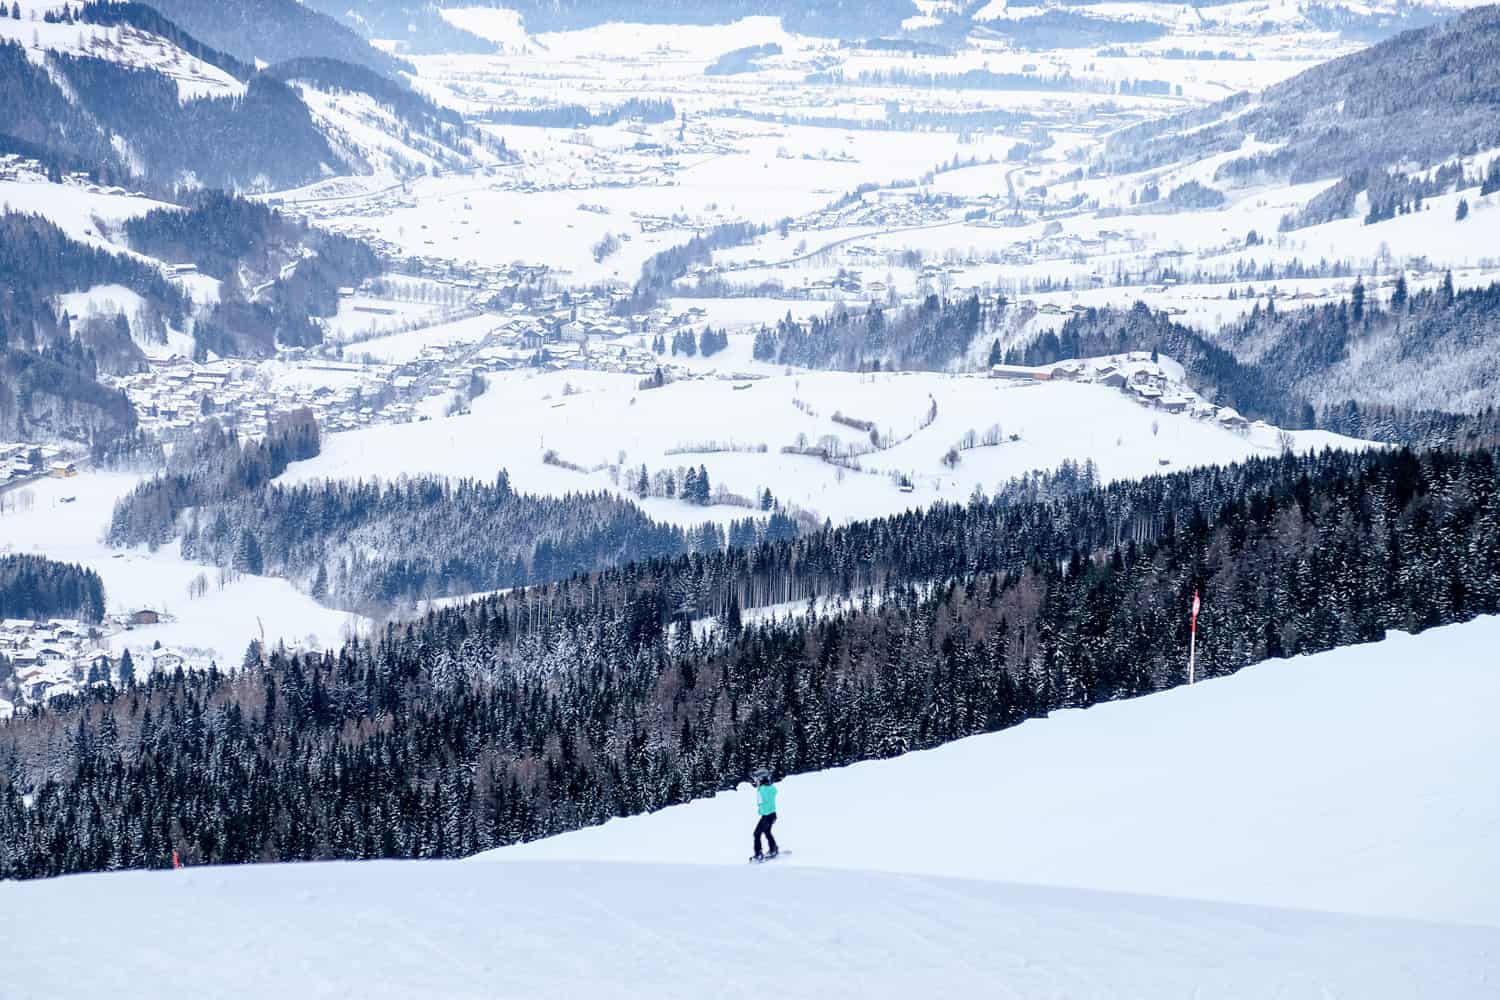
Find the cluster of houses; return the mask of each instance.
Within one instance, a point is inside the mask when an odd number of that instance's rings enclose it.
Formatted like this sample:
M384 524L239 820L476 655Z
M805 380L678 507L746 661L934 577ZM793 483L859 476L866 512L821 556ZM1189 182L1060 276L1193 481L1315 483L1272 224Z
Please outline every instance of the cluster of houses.
M1102 385L1119 390L1141 405L1171 413L1185 413L1199 420L1212 421L1229 430L1245 430L1251 422L1231 407L1215 405L1201 398L1166 370L1162 363L1143 351L1105 359L1071 360L1043 366L1021 366L998 364L991 367L988 377L1021 383L1057 381L1072 381Z
M74 619L53 619L41 622L24 619L0 619L0 720L12 714L17 706L39 704L57 696L76 693L91 683L120 682L120 658L110 652L110 637L138 626L159 624L164 618L159 612L145 609L110 617L97 626ZM133 671L139 676L158 670L170 671L188 664L188 657L178 650L162 647L132 651Z
M418 358L394 368L392 384L405 397L425 386L429 395L463 387L471 376L530 367L545 370L579 369L649 375L667 361L648 348L658 334L665 341L683 327L702 327L708 314L699 306L675 311L662 306L625 319L612 313L609 300L584 294L564 302L560 296L548 296L528 306L518 303L510 306L480 345L436 344L425 347Z
M264 434L276 416L304 407L311 408L325 427L347 429L376 423L409 420L415 410L392 393L390 366L364 366L312 359L300 362L308 367L348 373L339 387L323 386L312 389L260 378L260 369L254 362L220 361L198 363L179 357L151 362L147 371L120 376L101 376L101 380L123 390L136 408L142 430L168 440L190 430L205 418L212 417L243 435ZM290 351L287 355L303 355L303 351Z
M244 436L264 434L277 416L305 407L311 409L322 427L335 431L423 419L422 400L463 389L474 375L531 367L554 370L574 368L650 375L664 360L648 350L658 333L667 340L682 327L701 327L708 315L699 306L677 311L661 306L634 316L620 317L607 294L553 293L527 304L513 303L498 313L493 329L478 343L428 345L416 358L397 364L345 361L322 357L323 350L285 349L273 365L299 376L287 379L255 362L222 360L200 363L179 356L151 361L146 371L117 376L100 376L102 381L124 391L136 408L142 430L168 441L185 433L209 416ZM13 467L22 475L36 475L34 448L0 446L0 485ZM57 448L41 448L46 472L72 468Z
M0 442L0 487L47 476L69 478L77 473L77 463L65 448L53 444L40 445L12 442Z

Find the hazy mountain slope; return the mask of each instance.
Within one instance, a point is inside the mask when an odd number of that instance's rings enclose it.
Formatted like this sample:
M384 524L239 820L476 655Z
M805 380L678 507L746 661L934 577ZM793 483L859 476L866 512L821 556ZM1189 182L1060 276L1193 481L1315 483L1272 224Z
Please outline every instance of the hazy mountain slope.
M341 157L355 165L360 172L387 172L405 176L442 169L461 169L477 162L506 162L513 158L502 140L482 130L466 126L458 113L435 103L402 83L360 65L319 58L299 58L276 64L265 72L295 86Z
M0 41L0 85L17 99L0 102L0 134L13 137L57 167L82 167L105 182L134 182L137 177L166 192L174 186L265 187L300 183L343 167L301 101L285 84L262 74L252 77L241 95L184 97L176 80L148 66L67 52L50 52L34 62L19 44Z
M1474 9L1432 27L1406 32L1362 51L1317 66L1266 90L1258 101L1234 97L1210 109L1129 129L1112 138L1103 157L1106 168L1122 172L1240 148L1247 138L1280 144L1277 150L1227 162L1218 169L1218 178L1249 180L1263 175L1302 181L1338 176L1360 168L1410 162L1431 164L1459 154L1500 145L1500 6Z
M248 80L255 70L254 66L203 44L179 26L161 15L154 6L133 2L99 2L87 4L80 13L80 18L89 23L104 25L129 25L167 40L180 49L209 64L224 70L239 80Z
M462 29L444 19L438 5L422 0L308 0L306 5L348 25L363 36L396 42L397 51L414 53L487 53L495 51L494 43Z
M399 60L380 52L349 28L322 13L293 0L152 0L151 6L204 42L247 61L271 63L299 57L322 57L363 65L389 75L407 67Z
M813 35L841 37L867 37L899 31L902 21L916 16L921 12L913 0L718 0L705 4L682 0L507 0L503 3L477 3L472 6L504 6L521 12L527 30L533 33L572 30L613 22L668 24L726 24L746 16L780 16L788 30Z

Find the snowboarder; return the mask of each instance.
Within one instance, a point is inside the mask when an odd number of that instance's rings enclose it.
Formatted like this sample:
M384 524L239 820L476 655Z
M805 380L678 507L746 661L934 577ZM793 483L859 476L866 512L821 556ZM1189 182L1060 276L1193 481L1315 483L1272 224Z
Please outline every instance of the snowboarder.
M769 844L769 858L776 858L779 852L777 843L771 831L777 818L776 805L777 790L769 770L760 768L751 777L757 789L759 819L754 831L754 860L762 860L762 835Z

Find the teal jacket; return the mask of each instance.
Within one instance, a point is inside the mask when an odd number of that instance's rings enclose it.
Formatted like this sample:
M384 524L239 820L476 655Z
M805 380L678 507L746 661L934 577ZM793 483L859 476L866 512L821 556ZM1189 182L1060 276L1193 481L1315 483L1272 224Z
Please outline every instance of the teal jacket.
M776 813L776 806L777 788L772 784L767 783L758 787L758 807L759 815L764 816Z

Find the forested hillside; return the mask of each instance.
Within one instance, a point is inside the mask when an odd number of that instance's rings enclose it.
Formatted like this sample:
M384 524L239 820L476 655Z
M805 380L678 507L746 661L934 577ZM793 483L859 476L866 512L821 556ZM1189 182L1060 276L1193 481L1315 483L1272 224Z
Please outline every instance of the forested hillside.
M406 86L363 66L320 57L303 57L278 63L268 69L269 73L285 81L304 80L327 89L366 94L397 112L411 128L434 129L440 125L462 126L462 118L450 109L441 107Z
M0 133L11 151L26 153L30 150L44 153L54 170L88 164L96 177L108 180L128 177L131 172L119 159L101 130L82 109L71 103L44 69L29 60L24 46L0 39L0 90L7 98L0 102Z
M1259 307L1211 336L1194 331L1139 303L1129 311L1091 309L1007 355L1010 363L1038 365L1065 359L1130 351L1159 350L1184 364L1193 385L1215 401L1283 427L1318 427L1390 441L1441 443L1494 434L1496 401L1500 396L1500 285L1455 292L1449 276L1437 288L1411 294L1401 276L1386 306L1368 300L1363 282L1357 279L1350 298L1333 304L1289 310ZM1362 409L1373 419L1358 419Z
M295 0L217 0L211 4L196 0L151 0L150 5L201 41L251 64L256 60L271 64L301 57L319 57L362 65L391 76L411 67L373 47L351 29L316 9L316 5L305 5Z
M308 346L322 341L322 331L313 318L331 316L337 311L337 288L354 285L380 272L381 261L365 243L293 220L262 204L212 190L192 197L184 209L159 209L128 221L124 230L133 250L170 262L194 264L200 272L222 280L220 300L194 324L195 348L224 356L263 357L273 354L277 346Z
M117 503L109 538L114 544L146 544L154 548L175 538L179 516L185 509L221 502L261 488L295 461L316 457L321 447L320 431L310 411L304 409L282 416L263 437L242 442L236 433L224 431L216 420L202 420L191 437L175 445L165 471L141 484Z
M725 531L710 523L688 530L650 520L636 505L611 493L535 496L514 492L503 469L492 483L425 476L397 482L326 482L288 487L269 484L291 462L318 454L318 427L305 411L278 425L264 440L243 442L207 421L193 439L177 445L167 472L141 485L116 504L109 537L112 544L160 546L179 539L182 555L231 570L283 577L295 581L319 601L339 607L379 613L420 600L552 581L621 564L695 552L719 552L727 542L794 535L797 529L779 514L759 520L748 516Z
M1436 288L1409 294L1404 277L1399 278L1388 305L1371 302L1362 281L1357 280L1350 299L1335 304L1295 310L1258 310L1219 331L1215 339L1267 374L1271 380L1323 409L1345 401L1472 414L1494 406L1500 399L1500 284L1455 292L1450 275Z
M61 563L38 556L21 554L0 556L0 618L44 620L54 618L75 618L92 623L101 622L105 609L105 594L102 582L97 573L82 566Z
M964 356L974 338L982 332L988 310L1005 308L1003 299L996 303L983 302L976 296L948 301L933 294L914 307L887 312L878 306L856 313L843 310L803 322L781 319L774 328L765 328L757 335L753 350L755 359L783 364L851 370L906 369L943 370Z
M0 439L20 440L64 437L97 444L133 429L136 415L123 393L105 388L96 381L102 362L110 370L133 370L141 356L128 331L113 323L79 322L55 310L55 296L104 284L119 284L141 295L157 322L179 322L185 305L180 292L152 268L123 255L112 254L71 240L56 225L38 216L9 213L0 217L0 342Z
M1122 173L1241 149L1246 139L1278 144L1275 150L1229 160L1217 168L1216 178L1258 184L1272 177L1297 182L1366 174L1366 183L1384 168L1400 165L1432 166L1459 155L1500 146L1500 7L1486 6L1426 28L1406 32L1357 53L1323 63L1267 89L1259 100L1241 94L1211 108L1128 128L1109 140L1102 163L1107 169Z
M244 96L180 101L176 82L153 70L127 67L113 61L62 54L51 57L75 93L102 127L127 138L150 176L191 186L268 188L293 185L342 166L300 100L286 85L261 73L250 78Z
M1387 305L1376 303L1357 279L1351 298L1329 305L1278 311L1273 300L1213 333L1198 331L1138 302L1131 309L1091 308L1069 317L1057 331L1045 330L998 356L1007 364L1037 366L1065 360L1137 352L1160 352L1184 365L1190 386L1215 403L1284 428L1322 428L1384 441L1435 446L1493 441L1499 417L1494 411L1500 368L1500 285L1455 292L1449 276L1435 289L1410 294L1402 276ZM778 364L849 370L943 370L966 363L974 340L1005 324L1011 307L1005 298L945 300L932 295L915 308L843 310L801 321L786 317L756 334L753 357Z
M919 591L889 572L857 610L741 626L732 608L716 633L703 638L676 626L678 595L696 582L700 557L630 567L443 610L330 653L291 655L251 646L243 673L175 674L61 703L0 730L0 876L33 877L77 870L168 866L173 849L193 863L288 859L452 856L662 807L733 786L755 764L791 773L896 755L1049 712L1162 689L1184 680L1190 595L1204 596L1197 649L1201 676L1222 675L1262 659L1379 638L1389 628L1416 630L1500 609L1500 479L1494 454L1397 451L1270 459L1110 486L1059 500L946 506L725 557L746 582L762 558L806 590L804 572L855 586L871 564L931 583Z
M61 165L88 164L91 174L108 182L129 182L138 174L163 193L178 185L263 188L296 184L320 176L323 170L342 167L301 101L281 82L261 73L250 78L243 96L181 100L176 81L156 70L88 56L49 52L45 65L30 60L20 45L0 40L0 89L10 98L0 104L0 132L46 152L44 159ZM111 135L125 142L123 147L111 142Z
M204 44L160 13L156 7L136 2L116 2L112 0L85 4L77 13L77 18L84 22L105 25L128 25L164 39L196 58L221 69L240 81L248 81L256 71L254 65Z
M400 126L390 130L392 141L427 154L440 164L457 169L470 165L477 149L483 149L502 162L515 160L502 139L478 127L467 125L456 111L440 106L401 82L359 65L324 58L306 57L278 63L265 72L299 88L310 87L331 94L346 94L367 98L389 113ZM367 135L362 141L344 133L338 124L327 124L328 134L343 155L362 171L371 169ZM403 175L426 172L426 166L402 161L398 166Z

